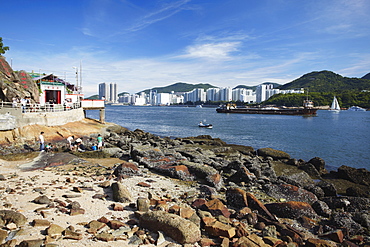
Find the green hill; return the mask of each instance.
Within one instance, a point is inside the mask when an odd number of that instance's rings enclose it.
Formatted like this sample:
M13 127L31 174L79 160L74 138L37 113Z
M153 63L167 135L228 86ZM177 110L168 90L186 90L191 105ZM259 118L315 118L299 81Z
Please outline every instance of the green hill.
M207 90L209 88L214 88L217 86L213 86L209 84L203 84L201 83L197 84L193 84L183 83L179 82L165 87L156 87L151 89L147 89L140 92L144 92L148 94L150 91L151 90L156 90L158 94L159 93L171 93L172 91L177 92L188 92L196 88L202 88L205 90Z
M362 79L369 79L370 81L370 73L367 73L366 75L361 78Z
M324 70L319 72L313 72L306 74L299 78L291 82L278 87L280 89L289 89L304 88L310 92L329 92L336 93L346 91L355 91L359 92L363 90L370 90L370 80L357 78L352 78L344 77L340 75L333 72Z

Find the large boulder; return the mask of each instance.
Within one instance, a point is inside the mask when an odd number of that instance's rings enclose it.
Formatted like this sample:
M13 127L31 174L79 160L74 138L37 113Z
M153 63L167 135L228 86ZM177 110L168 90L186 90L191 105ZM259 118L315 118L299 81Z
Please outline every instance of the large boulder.
M13 223L17 225L17 227L22 226L27 222L27 218L22 214L11 210L0 210L0 226L4 226L10 223Z
M140 218L139 223L141 227L146 228L152 231L161 231L176 241L181 244L194 243L200 240L201 236L200 228L196 224L177 215L161 211L151 211L143 214Z
M306 202L311 204L318 200L315 194L306 190L293 185L287 184L283 184L279 185L275 184L271 184L264 186L264 189L269 196L279 199L284 199L287 201L299 201Z
M357 184L361 184L369 186L370 184L370 171L367 170L363 168L359 169L358 169L343 165L344 166L339 167L337 173L338 177L345 179Z

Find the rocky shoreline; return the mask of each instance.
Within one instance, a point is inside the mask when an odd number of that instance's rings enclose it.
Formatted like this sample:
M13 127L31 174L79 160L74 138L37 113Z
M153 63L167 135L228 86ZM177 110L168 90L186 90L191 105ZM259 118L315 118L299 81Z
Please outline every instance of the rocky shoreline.
M290 246L370 246L370 171L343 166L336 171L327 172L323 159L315 157L308 161L292 159L287 153L269 148L263 148L256 150L252 147L227 144L220 139L204 136L171 139L159 137L141 130L130 131L120 126L112 125L102 131L105 143L104 151L89 151L82 153L69 153L64 140L66 136L61 134L52 141L58 149L57 153L42 153L26 166L20 167L23 173L36 173L47 178L53 174L58 177L39 184L37 179L21 178L13 172L0 174L0 196L2 203L0 207L0 246L112 246ZM0 153L27 152L24 144L1 148ZM34 197L20 207L12 198L13 194L19 197L28 195ZM102 166L98 161L113 157L117 162L112 166ZM84 137L86 146L91 146L96 138L97 132ZM37 143L28 142L29 150L37 149ZM78 219L75 224L67 223ZM35 228L40 233L35 235ZM90 161L95 158L96 164Z

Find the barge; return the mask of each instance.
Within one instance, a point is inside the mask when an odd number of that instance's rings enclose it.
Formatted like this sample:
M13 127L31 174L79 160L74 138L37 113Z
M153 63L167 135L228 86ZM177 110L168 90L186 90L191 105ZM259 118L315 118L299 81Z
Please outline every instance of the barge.
M318 109L313 106L313 102L309 100L305 100L303 106L304 107L247 107L239 108L234 104L230 104L223 105L221 106L216 109L217 113L229 113L250 114L259 114L282 115L293 115L312 116L316 115L316 113Z

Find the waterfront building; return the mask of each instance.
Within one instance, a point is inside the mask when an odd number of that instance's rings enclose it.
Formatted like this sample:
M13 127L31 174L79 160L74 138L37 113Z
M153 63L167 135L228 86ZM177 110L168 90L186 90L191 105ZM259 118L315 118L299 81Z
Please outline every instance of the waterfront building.
M220 101L220 88L210 88L206 90L206 101Z
M184 96L184 101L186 102L190 101L191 102L199 102L197 101L205 102L206 100L206 93L205 93L203 88L196 88L189 92L186 92Z
M223 101L232 101L232 89L229 87L224 87L226 88L221 88L220 91L220 100Z
M105 99L105 101L112 103L116 103L118 98L117 88L117 84L115 83L100 83L99 86L99 98L101 99Z
M268 99L269 98L266 90L273 89L273 84L261 84L256 87L256 102L259 103L260 103Z
M158 93L157 96L157 105L170 105L171 101L171 98L169 93Z

